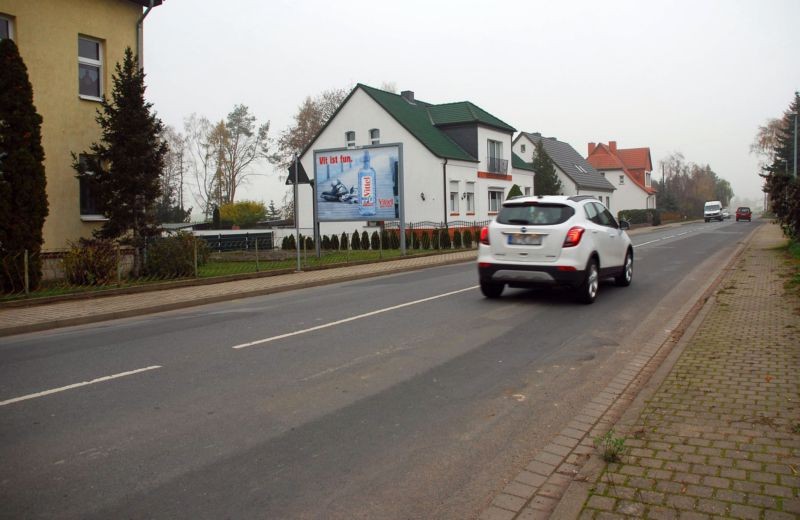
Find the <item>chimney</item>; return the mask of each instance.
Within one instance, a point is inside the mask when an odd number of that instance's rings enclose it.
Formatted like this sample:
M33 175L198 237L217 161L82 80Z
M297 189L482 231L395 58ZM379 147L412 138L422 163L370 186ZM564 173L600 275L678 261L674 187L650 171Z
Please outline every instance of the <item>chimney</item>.
M408 90L401 92L401 97L411 104L415 104L414 97L414 92L409 90Z
M617 150L617 142L615 141L609 141L609 147L611 151L611 152L616 154Z
M588 145L588 152L587 157L593 153L596 148L596 143L592 142L589 142Z
M540 132L534 132L532 135L536 137L542 137L542 136Z

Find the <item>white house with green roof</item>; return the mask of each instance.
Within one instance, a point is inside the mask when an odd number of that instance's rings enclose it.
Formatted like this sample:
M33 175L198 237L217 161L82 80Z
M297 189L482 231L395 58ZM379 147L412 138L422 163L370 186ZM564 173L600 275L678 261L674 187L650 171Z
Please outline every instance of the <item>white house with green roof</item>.
M404 200L405 222L446 223L450 226L484 221L493 217L515 183L525 193L533 193L533 168L512 152L513 127L468 101L442 104L432 104L415 99L413 92L405 91L400 95L359 84L350 93L328 122L300 156L303 167L311 176L314 169L314 151L341 148L358 148L376 144L403 143ZM313 203L310 185L300 185L300 227L307 229L313 228ZM319 226L322 234L337 233L368 225L367 221L353 222L324 222Z

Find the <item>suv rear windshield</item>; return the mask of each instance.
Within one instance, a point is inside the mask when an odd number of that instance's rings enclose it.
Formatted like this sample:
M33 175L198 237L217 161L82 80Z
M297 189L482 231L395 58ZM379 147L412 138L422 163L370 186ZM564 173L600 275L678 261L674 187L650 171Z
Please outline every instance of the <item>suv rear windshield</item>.
M496 219L498 223L516 225L554 225L563 223L573 216L575 212L573 208L569 206L558 204L542 204L535 202L529 202L525 203L516 203L504 205L498 214Z

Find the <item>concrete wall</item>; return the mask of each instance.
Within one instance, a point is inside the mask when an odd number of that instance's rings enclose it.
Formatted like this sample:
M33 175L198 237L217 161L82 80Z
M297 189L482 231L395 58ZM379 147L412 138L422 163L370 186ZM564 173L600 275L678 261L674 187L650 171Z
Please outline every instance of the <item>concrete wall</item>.
M127 45L135 51L136 33L136 22L143 12L141 6L126 0L4 0L0 4L0 12L13 18L14 37L26 66L33 89L35 107L43 118L42 135L45 159L49 213L44 226L44 249L65 248L67 241L90 235L97 224L81 221L79 201L79 184L71 165L71 152L78 153L88 149L101 135L94 118L101 103L78 98L78 35L102 41L102 83L105 95L110 95L113 70L116 63L122 61Z

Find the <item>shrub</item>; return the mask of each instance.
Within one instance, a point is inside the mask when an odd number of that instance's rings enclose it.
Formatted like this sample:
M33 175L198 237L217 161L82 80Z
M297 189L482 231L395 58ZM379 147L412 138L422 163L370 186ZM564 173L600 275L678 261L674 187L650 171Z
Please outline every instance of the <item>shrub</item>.
M430 235L427 231L422 231L421 234L421 241L420 239L422 249L430 249L431 245L431 240Z
M331 249L331 243L330 239L327 235L323 235L321 244L322 248L322 249L327 250Z
M381 240L379 235L377 231L373 231L373 232L370 238L370 243L371 247L373 250L377 250L381 249Z
M413 243L413 232L407 230L406 235L406 241L405 239L407 249L413 248L414 244Z
M295 250L296 248L296 242L295 235L293 234L288 236L287 247L288 250Z
M463 235L463 244L465 248L471 248L472 244L473 238L471 230L467 229L465 229Z
M453 247L457 249L463 248L462 247L462 235L460 230L455 230L453 236Z
M361 245L361 243L359 234L357 230L355 230L352 235L351 240L351 246L353 250L359 250Z
M382 249L389 249L392 247L391 244L390 232L387 230L383 229L380 234L380 242Z
M649 224L656 226L661 224L660 210L656 209L630 209L628 210L622 210L618 212L618 220L625 220L632 224Z
M390 236L391 236L391 245L392 249L399 249L400 247L400 235L399 230L397 231L393 231Z
M289 248L288 244L289 242L288 236L284 236L282 239L281 245L281 249L284 250L290 249Z
M69 249L64 258L64 268L66 277L69 283L82 286L95 285L105 285L116 278L117 260L116 245L110 241L99 239L80 239L78 243L70 242Z
M451 249L451 238L449 234L449 230L446 228L439 230L440 238L440 244L442 249Z
M361 234L361 249L365 250L369 250L370 246L370 242L369 235L365 229Z
M349 244L348 235L344 232L341 233L340 248L343 250L348 250L349 248Z
M434 230L432 233L431 246L432 249L440 249L440 236L438 232L439 231Z
M330 241L330 248L333 250L339 250L340 246L340 244L338 236L334 234L334 235L331 236Z
M149 243L146 250L146 257L144 265L146 275L161 278L170 278L190 276L194 275L194 260L195 240L197 243L197 257L198 265L202 265L207 261L209 254L209 247L205 240L196 240L192 233L180 232L170 237L157 239Z
M309 237L305 237L305 241L304 243L306 252L307 251L314 250L315 246L315 245L314 241L312 237L308 236Z

